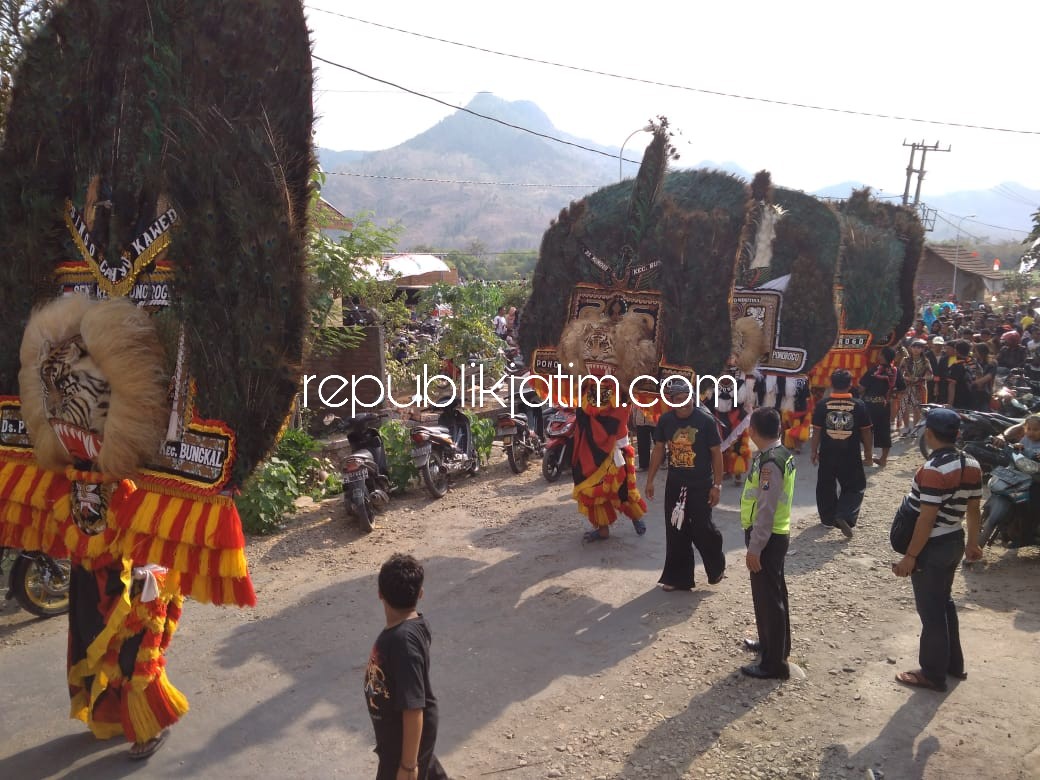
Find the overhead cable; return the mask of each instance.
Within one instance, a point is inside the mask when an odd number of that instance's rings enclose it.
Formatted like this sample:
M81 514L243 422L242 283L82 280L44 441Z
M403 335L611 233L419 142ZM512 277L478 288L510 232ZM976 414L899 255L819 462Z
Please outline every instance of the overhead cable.
M482 185L529 188L568 188L597 189L605 185L602 184L555 184L511 182L468 180L458 180L382 175L340 171L325 171L325 175L346 176L374 179L467 185Z
M323 13L368 25L424 39L481 52L538 64L562 68L584 73L654 86L716 96L790 107L890 120L905 121L950 127L1029 135L1040 135L1040 130L1028 130L928 119L787 101L706 89L640 78L524 56L463 43L411 31L308 5L309 10Z
M620 155L610 153L543 133L484 114L472 110L464 107L459 107L434 97L373 76L356 69L328 60L312 53L312 58L324 63L356 74L368 79L391 86L403 91L432 101L453 109L540 137L614 159L618 159ZM624 162L639 164L641 161L626 158L619 158Z

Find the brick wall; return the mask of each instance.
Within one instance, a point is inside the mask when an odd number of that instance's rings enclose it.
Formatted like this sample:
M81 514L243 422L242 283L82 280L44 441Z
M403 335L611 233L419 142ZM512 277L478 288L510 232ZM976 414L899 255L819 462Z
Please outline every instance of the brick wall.
M307 407L320 415L328 408L322 404L318 394L318 385L324 377L334 375L342 376L350 381L351 377L365 375L377 376L383 382L385 378L385 341L382 329L378 326L363 327L364 339L356 348L338 350L331 353L309 358L304 365L304 375L317 375L308 383ZM379 389L374 381L366 380L357 385L357 401L363 403L372 403L379 397ZM325 386L325 394L327 398L342 384L336 380L330 380ZM350 402L343 407L327 410L342 416L350 416ZM336 402L350 397L350 386L330 399Z

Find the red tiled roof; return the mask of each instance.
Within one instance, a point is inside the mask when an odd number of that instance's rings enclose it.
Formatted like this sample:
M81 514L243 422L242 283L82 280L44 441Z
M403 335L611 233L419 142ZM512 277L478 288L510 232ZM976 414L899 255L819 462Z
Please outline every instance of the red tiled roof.
M993 271L992 264L992 259L982 259L975 250L964 246L959 247L946 245L926 244L925 251L930 253L952 266L956 265L959 271L971 273L986 278L995 280L1005 278L1001 271Z

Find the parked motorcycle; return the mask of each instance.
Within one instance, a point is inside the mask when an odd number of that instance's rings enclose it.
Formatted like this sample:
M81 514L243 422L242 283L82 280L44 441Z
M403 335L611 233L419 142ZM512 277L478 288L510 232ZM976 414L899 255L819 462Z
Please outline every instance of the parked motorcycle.
M982 547L992 543L998 533L1019 544L1031 544L1033 539L1010 539L1009 528L1016 526L1032 530L1031 514L1037 511L1037 507L1030 507L1030 489L1034 481L1040 480L1040 463L1020 452L1010 454L1012 465L995 468L988 483L990 495L982 509L982 526L979 543Z
M410 438L414 445L412 453L413 463L419 471L425 487L433 498L443 497L448 490L450 478L460 474L475 474L478 470L478 461L468 418L459 407L462 400L461 394L456 394L455 398L446 404L446 398L438 401L436 405L445 404L438 417L437 424L432 426L419 425L411 429Z
M955 410L961 419L961 423L956 444L959 449L963 449L968 442L986 442L991 438L1002 434L1008 427L1020 423L1021 419L1006 416L999 413L957 409ZM924 438L924 428L928 413L935 408L943 408L937 404L922 404L922 416L910 434L917 436L919 449L923 456L928 457L930 453ZM987 464L982 464L985 471Z
M1030 390L1009 385L1005 385L993 394L990 407L996 412L1008 417L1023 418L1040 409L1040 399L1036 398Z
M54 559L40 552L28 552L13 548L0 547L0 575L5 565L10 564L6 599L15 599L24 610L41 617L50 617L67 612L69 608L69 591L71 576L71 562L66 559Z
M543 409L540 399L533 388L526 388L523 393L518 392L513 398L513 410L517 411L514 415L508 412L499 414L496 420L496 438L501 440L511 470L517 475L527 469L530 457L542 457L544 452L543 435Z
M546 481L552 483L558 480L562 472L571 467L574 447L574 433L576 421L576 414L574 410L569 408L551 410L546 427L546 438L544 454L542 460L542 474Z
M341 466L346 510L348 515L357 518L361 529L366 533L373 531L373 516L387 506L393 487L389 479L384 443L379 432L380 415L369 411L352 418L345 418L340 421L340 427L346 434L351 447L351 454L344 459Z

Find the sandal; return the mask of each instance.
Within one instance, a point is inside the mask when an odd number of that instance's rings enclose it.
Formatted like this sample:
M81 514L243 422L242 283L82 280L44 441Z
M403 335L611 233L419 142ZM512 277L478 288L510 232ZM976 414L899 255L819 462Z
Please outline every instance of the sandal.
M169 733L169 729L165 729L153 738L145 742L135 742L131 747L128 755L131 760L142 760L147 758L154 754L164 743Z
M605 536L600 534L598 527L585 532L583 536L583 542L589 542L600 541L609 538L609 533Z
M938 685L930 680L919 670L905 672L901 672L895 675L895 681L908 686L932 690L944 693L947 689L946 684Z
M645 522L641 519L632 520L633 526L638 536L642 536L646 533L647 529Z

